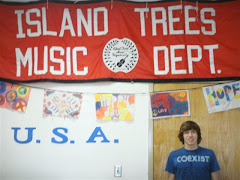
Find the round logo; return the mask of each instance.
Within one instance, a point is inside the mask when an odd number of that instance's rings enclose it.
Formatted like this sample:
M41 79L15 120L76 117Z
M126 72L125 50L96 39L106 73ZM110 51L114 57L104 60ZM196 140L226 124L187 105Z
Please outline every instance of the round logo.
M5 97L2 95L0 95L0 106L2 106L5 102Z
M111 40L105 45L103 52L103 59L104 63L108 69L115 73L120 72L128 73L129 72L134 69L138 61L139 57L138 51L136 46L134 42L127 38L120 39L116 38L115 38Z
M20 98L16 100L12 106L13 108L14 109L21 112L25 112L27 107L27 104L25 100Z
M11 90L6 93L6 98L7 102L14 102L16 100L17 96L17 92L13 90Z
M25 97L27 95L29 88L24 86L19 86L17 89L17 95L20 97Z
M0 94L3 94L5 92L6 88L6 84L4 82L0 81Z

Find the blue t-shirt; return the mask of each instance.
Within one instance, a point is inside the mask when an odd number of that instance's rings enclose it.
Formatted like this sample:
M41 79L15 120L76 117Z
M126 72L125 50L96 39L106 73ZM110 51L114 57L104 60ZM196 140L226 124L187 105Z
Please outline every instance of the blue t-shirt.
M175 174L177 180L211 180L211 173L220 170L220 168L216 158L215 154L212 150L200 147L197 148L199 149L193 150L186 150L184 147L182 148L171 152L168 158L167 164L165 170L166 171L170 173Z

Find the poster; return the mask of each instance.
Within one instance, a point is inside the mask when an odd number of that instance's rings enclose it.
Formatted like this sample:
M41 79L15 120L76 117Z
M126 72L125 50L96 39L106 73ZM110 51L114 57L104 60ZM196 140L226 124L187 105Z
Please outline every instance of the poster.
M208 112L210 113L214 113L231 109L239 108L240 106L240 81L234 81L236 82L225 83L212 86L202 87L203 91L207 107L208 107Z
M0 82L0 108L5 108L18 111L21 112L25 112L27 108L29 97L29 96L31 92L31 88L23 85L13 84L1 81Z
M79 117L82 103L82 93L66 92L51 90L45 90L44 94L43 113L44 116L51 116L67 118L77 118Z
M98 120L134 120L135 108L135 95L127 94L95 94L96 108L96 116Z
M160 92L152 93L150 94L151 106L151 115L152 119L163 118L171 117L186 116L190 116L190 110L189 95L188 90L183 90L181 91L172 91Z

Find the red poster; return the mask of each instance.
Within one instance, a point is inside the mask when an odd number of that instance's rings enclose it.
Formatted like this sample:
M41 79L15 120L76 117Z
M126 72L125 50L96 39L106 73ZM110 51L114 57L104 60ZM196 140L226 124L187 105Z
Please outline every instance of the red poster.
M122 1L71 1L67 2L50 0L46 2L16 3L0 3L0 80L15 82L53 81L66 82L80 82L112 80L112 81L159 82L205 81L220 80L235 80L240 79L240 65L239 61L240 53L240 20L240 1L199 1L195 2L185 1L144 2Z

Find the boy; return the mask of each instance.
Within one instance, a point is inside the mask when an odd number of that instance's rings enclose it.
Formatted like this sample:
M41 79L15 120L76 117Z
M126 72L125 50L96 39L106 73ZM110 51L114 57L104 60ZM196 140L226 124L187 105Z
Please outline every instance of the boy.
M178 180L218 180L218 173L220 169L214 152L210 149L199 147L199 143L201 142L201 133L200 128L195 122L191 121L186 121L181 125L178 136L179 139L183 144L185 146L177 150L171 152L168 159L165 171L169 172L169 180L174 180L175 178Z

